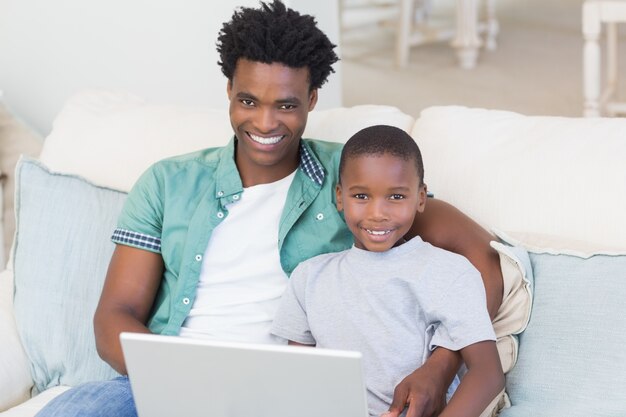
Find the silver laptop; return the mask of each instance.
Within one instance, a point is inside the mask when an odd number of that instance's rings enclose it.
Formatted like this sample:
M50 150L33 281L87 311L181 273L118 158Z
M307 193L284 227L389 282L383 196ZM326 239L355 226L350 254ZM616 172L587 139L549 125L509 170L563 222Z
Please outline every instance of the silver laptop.
M178 337L131 333L122 333L120 337L132 389L139 417L201 416L206 417L363 417L368 416L360 353L302 347L217 342Z

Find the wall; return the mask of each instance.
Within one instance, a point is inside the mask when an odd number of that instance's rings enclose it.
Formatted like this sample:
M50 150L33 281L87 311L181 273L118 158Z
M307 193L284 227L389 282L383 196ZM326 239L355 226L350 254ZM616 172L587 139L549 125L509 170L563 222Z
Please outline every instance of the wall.
M218 1L192 0L176 1L170 0L0 0L0 88L4 93L3 100L12 111L41 134L49 133L53 119L66 99L77 90L87 87L118 88L128 90L153 102L158 102L226 108L226 82L217 65L218 58L215 48L215 40L223 22L229 19L236 6L258 6L258 0L222 0ZM314 2L302 0L284 0L291 7L315 15L320 26L337 45L339 38L337 0ZM337 72L321 91L318 109L341 105L341 71L338 63Z

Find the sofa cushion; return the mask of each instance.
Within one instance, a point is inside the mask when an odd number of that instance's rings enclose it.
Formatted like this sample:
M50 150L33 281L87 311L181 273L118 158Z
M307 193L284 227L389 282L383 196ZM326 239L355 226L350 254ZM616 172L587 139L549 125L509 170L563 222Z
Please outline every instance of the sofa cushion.
M170 106L148 103L138 97L122 91L96 90L83 90L69 99L54 122L52 131L45 141L40 159L52 170L81 176L95 184L127 192L141 174L153 163L166 157L182 154L205 148L225 145L233 135L227 110L217 110L204 107ZM343 142L359 130L373 123L384 123L396 126L408 132L414 124L414 118L393 107L369 105L310 112L304 137ZM111 167L111 161L116 161L115 166Z
M35 417L38 412L49 402L69 389L71 387L63 386L58 386L49 389L42 393L0 414L1 417Z
M96 353L92 321L114 245L109 238L126 197L124 193L96 187L81 178L53 173L34 160L22 159L18 166L16 203L17 213L17 230L14 257L14 309L17 328L31 365L31 371L37 393L55 385L75 385L85 381L111 378L116 374Z
M501 417L518 417L536 415L547 417L578 416L611 416L626 415L626 405L623 394L626 390L626 331L626 316L623 310L623 301L626 297L626 256L597 255L586 259L567 255L539 254L531 253L530 258L533 266L535 285L533 311L527 328L520 336L520 351L517 365L507 376L507 389L513 406L502 413Z
M586 242L586 252L600 251L626 254L626 217L622 214L626 203L626 172L624 168L626 119L621 118L607 119L525 116L510 112L449 106L451 107L432 107L423 111L412 132L422 151L425 163L425 181L438 197L448 201L488 228L497 228L505 232L523 232L523 243L533 246L544 243L536 240L542 236L555 236L562 240ZM552 245L564 247L553 241Z
M562 237L539 233L513 232L504 232L494 228L493 232L499 239L506 242L511 245L524 247L528 252L537 253L542 253L558 255L563 254L570 255L582 258L588 258L597 255L608 255L615 256L624 254L624 250L617 247L612 248L607 245L598 246L592 242L582 241L571 239L566 239Z
M52 170L81 176L95 184L128 192L136 180L151 164L166 157L187 153L204 148L223 145L233 136L227 112L203 107L191 107L148 104L138 97L122 91L86 90L70 97L54 121L52 131L45 140L40 159ZM115 160L115 166L110 165Z
M304 137L345 143L350 137L362 129L366 127L378 124L383 124L397 127L407 132L410 132L415 122L414 118L402 112L395 107L378 105L359 105L347 108L339 108L310 112L305 132Z

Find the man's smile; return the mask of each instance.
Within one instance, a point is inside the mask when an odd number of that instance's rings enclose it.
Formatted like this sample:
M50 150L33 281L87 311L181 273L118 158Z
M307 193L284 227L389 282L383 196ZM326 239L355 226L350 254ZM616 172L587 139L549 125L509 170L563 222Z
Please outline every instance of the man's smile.
M280 135L268 137L260 136L253 134L249 132L246 132L251 139L255 142L264 145L272 145L277 143L281 141L282 139L286 137L286 135Z

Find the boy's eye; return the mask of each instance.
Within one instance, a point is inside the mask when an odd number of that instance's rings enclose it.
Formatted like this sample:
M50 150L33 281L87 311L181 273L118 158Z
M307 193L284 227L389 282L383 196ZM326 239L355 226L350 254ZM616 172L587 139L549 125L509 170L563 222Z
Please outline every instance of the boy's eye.
M354 198L364 200L368 198L368 196L367 195L362 193L358 193L353 196Z
M248 99L242 99L241 102L244 106L250 107L254 106L254 102L252 100Z
M390 197L390 199L395 200L400 200L405 198L405 196L401 194L392 194Z
M279 108L282 110L291 110L296 108L297 107L293 104L283 104L282 106L281 104Z

